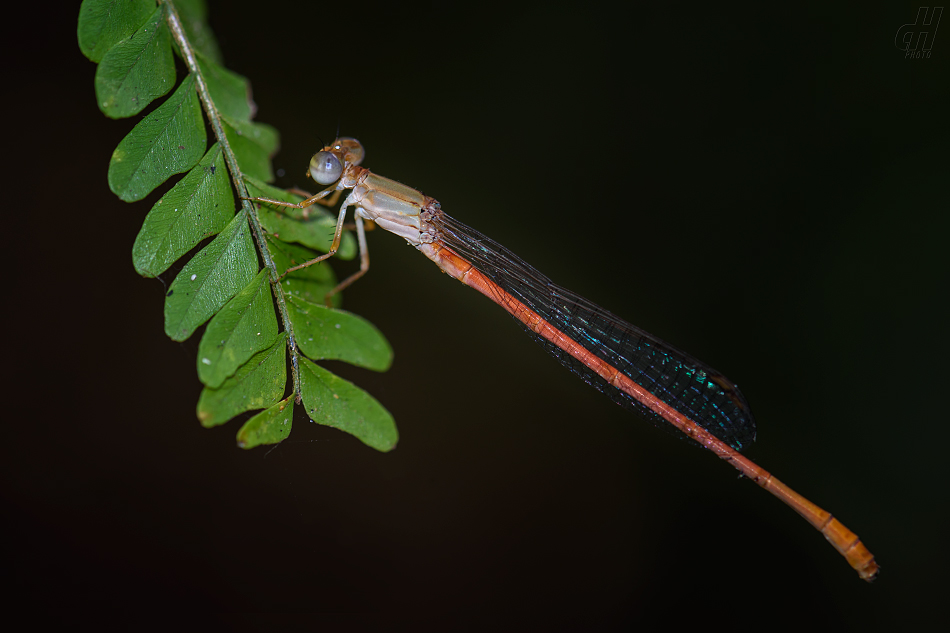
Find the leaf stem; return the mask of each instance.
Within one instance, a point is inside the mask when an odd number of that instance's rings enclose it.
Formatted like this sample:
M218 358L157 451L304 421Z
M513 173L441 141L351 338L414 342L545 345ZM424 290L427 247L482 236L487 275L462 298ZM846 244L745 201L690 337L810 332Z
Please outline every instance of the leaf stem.
M187 38L172 0L159 0L166 8L168 24L190 73L195 77L197 90L201 101L216 138L222 149L232 178L232 183L242 202L242 208L247 216L264 265L269 269L272 287L284 329L287 333L291 362L294 392L299 404L300 398L299 353L282 286L279 282L279 273L268 249L265 234L257 215L256 208L246 198L250 197L245 185L243 176L234 153L228 141L207 85L201 73L191 45Z

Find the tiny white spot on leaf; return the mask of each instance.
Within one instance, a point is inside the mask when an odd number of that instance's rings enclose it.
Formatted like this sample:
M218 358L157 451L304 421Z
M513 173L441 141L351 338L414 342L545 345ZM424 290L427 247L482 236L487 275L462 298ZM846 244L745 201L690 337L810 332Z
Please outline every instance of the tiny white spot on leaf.
M211 365L212 364L209 358L202 358L202 363L207 365Z

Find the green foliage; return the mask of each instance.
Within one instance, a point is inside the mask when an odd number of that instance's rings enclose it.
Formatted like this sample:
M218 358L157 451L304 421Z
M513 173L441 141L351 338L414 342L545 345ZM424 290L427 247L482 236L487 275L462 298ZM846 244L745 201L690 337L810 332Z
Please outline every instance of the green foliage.
M188 71L173 93L139 122L114 151L107 175L111 190L125 202L142 200L174 175L185 173L151 208L133 245L133 264L141 276L157 277L198 246L199 251L181 266L165 297L165 331L174 340L182 342L207 322L199 347L197 369L203 388L197 407L198 420L206 427L218 426L245 412L263 410L246 421L238 433L238 445L244 448L280 442L290 434L294 404L302 402L311 420L346 431L377 450L392 450L398 437L392 416L370 395L311 361L329 359L339 360L377 371L386 371L392 362L392 349L374 325L339 308L339 295L332 296L333 308L325 307L325 297L337 284L328 261L281 276L285 270L328 251L337 218L316 206L306 211L255 207L243 199L256 195L297 202L301 199L266 183L274 179L270 161L280 144L276 129L251 120L256 115L248 80L226 69L215 37L207 26L204 0L83 0L76 34L83 54L99 65L94 83L99 107L112 118L133 116L176 87L174 54L180 57ZM345 233L337 257L351 260L356 254L355 239ZM215 139L208 151L206 120ZM289 394L287 368L292 369Z
M174 86L176 74L172 56L170 32L165 24L166 13L164 6L154 10L151 16L130 37L120 40L105 53L98 67L95 79L96 96L100 108L108 117L121 118L137 114L156 98L164 95ZM115 11L109 13L109 19L122 24L120 10L117 6ZM116 33L124 30L117 27L111 30ZM131 21L124 21L124 25L130 25ZM137 12L132 18L138 18Z
M294 400L292 396L283 400L266 410L254 416L243 425L237 436L238 445L243 448L252 448L259 445L279 443L290 434Z
M285 352L286 334L281 334L273 345L255 355L217 388L204 387L200 396L197 407L197 416L202 425L209 427L223 424L233 417L246 411L269 407L279 400L284 391L286 382L286 371Z
M117 44L131 36L156 10L154 0L135 0L125 3L114 0L96 0L83 2L80 9L78 32L78 39L81 51L94 62L101 62L105 54Z
M185 340L253 279L257 269L257 262L245 210L233 217L227 227L182 268L167 292L165 303L165 332L171 339L178 341Z
M236 155L246 177L258 179L267 182L274 180L270 159L276 152L279 146L279 136L275 129L267 125L237 120L222 113L220 116L228 142Z
M216 38L208 25L208 10L204 0L176 0L174 3L185 31L187 39L196 52L217 63L224 63Z
M200 159L205 152L206 138L200 104L193 79L190 75L164 104L142 120L119 144L113 154L108 173L110 189L125 202L132 202L142 199L173 175L190 170Z
M220 145L216 143L206 154L197 167L193 169L157 202L146 217L141 230L133 246L133 263L140 276L154 277L162 273L178 259L204 239L220 232L233 217L234 203L224 158Z
M381 404L364 391L347 381L306 359L301 359L301 386L303 403L310 418L317 423L337 428L355 436L368 445L382 451L388 450L395 446L398 436L393 419Z
M375 326L355 314L330 308L290 295L288 302L291 318L297 325L298 345L307 356L315 360L330 359L343 360L349 363L378 371L385 371L389 368L392 358L392 351L387 341Z
M250 120L254 114L254 108L250 96L250 82L245 78L232 72L203 56L200 52L196 52L198 66L207 84L216 109L223 115L235 120Z
M266 267L211 319L199 346L198 361L198 374L202 382L209 387L216 388L256 353L272 345L278 335L278 323L273 309Z

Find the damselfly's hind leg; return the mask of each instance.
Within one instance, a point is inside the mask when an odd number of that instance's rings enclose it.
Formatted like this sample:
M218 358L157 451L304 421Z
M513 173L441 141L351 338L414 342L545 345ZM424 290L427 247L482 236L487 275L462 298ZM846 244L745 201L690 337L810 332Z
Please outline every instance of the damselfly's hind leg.
M332 297L350 285L365 274L369 268L369 257L365 234L363 218L357 214L355 218L355 225L359 247L360 259L360 269L342 281L325 295L325 303L327 307L332 307Z

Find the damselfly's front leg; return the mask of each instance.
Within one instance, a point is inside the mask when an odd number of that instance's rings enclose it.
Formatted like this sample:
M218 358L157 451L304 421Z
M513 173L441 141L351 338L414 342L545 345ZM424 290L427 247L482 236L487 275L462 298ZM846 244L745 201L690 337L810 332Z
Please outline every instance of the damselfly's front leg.
M338 188L328 198L316 200L316 203L327 207L332 207L336 205L343 190ZM313 197L313 194L296 187L293 187L286 190L288 192L306 199ZM308 217L308 209L304 209L303 215L306 220Z
M289 191L303 196L305 199L298 203L291 202L263 197L259 197L241 198L246 200L266 203L272 205L299 209L303 210L317 203L330 206L334 203L329 200L321 201L332 193L331 200L335 201L339 196L342 187L337 185L333 185L316 194L312 195L302 190L296 188Z
M333 238L329 249L326 253L306 262L286 269L277 280L278 282L290 273L323 261L336 254L339 248L344 227L344 222L347 210L352 203L349 196L342 206L338 216ZM253 201L274 205L305 210L309 206L319 202L335 191L337 197L342 189L339 185L334 185L298 203L293 203L274 199L257 197L246 199ZM361 250L365 250L365 238L360 243ZM335 290L328 294L328 298L337 291Z

